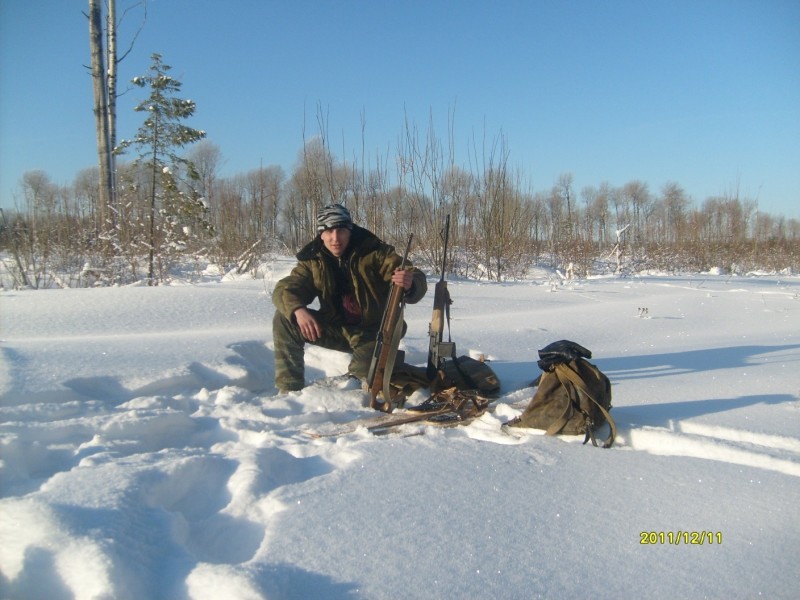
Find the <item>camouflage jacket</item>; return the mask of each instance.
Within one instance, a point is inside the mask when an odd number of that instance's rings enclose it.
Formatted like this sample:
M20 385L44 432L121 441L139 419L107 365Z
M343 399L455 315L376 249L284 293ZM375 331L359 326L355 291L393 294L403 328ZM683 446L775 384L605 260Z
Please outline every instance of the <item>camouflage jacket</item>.
M337 268L348 281L361 312L361 321L357 328L364 330L376 330L380 325L386 301L391 289L391 276L402 261L402 257L396 253L394 247L383 242L368 230L354 225L348 249L342 257L336 258L329 253L318 236L297 254L298 263L288 276L278 281L272 295L274 305L283 316L291 320L295 309L309 305L318 298L320 317L332 323L343 323L342 300L337 291ZM426 276L413 266L414 283L406 295L406 302L415 303L423 298L427 290ZM405 265L411 266L408 260Z

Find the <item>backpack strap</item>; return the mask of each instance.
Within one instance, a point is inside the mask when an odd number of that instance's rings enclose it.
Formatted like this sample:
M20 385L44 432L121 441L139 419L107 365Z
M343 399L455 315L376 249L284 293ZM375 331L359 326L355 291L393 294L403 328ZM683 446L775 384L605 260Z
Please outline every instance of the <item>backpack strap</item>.
M580 397L572 381L560 377L555 373L560 383L567 393L567 401L565 409L562 415L551 424L546 431L546 434L552 436L558 434L574 416L575 411L581 413L588 424L585 437L583 444L585 444L591 439L594 446L598 446L594 435L591 416L580 406Z
M608 410L594 398L582 379L568 364L560 363L555 365L554 371L562 384L569 392L570 388L569 383L573 388L578 390L591 400L599 409L608 422L610 427L610 434L603 442L603 448L610 448L614 441L617 431L615 423ZM592 431L592 424L590 422L584 443L591 439L594 445L598 445L597 444ZM559 427L557 431L561 429L566 423L566 419ZM550 428L547 429L549 434Z
M450 308L452 301L448 290L446 290L447 294L445 305L445 313L447 325L448 335L448 343L452 343L451 331L450 314ZM455 360L457 353L455 344L452 345L451 357Z
M576 399L573 394L574 390L571 385L567 385L559 376L559 382L566 388L568 395L568 400L564 411L560 417L552 422L545 432L548 436L554 436L560 432L572 417L574 413L575 401Z

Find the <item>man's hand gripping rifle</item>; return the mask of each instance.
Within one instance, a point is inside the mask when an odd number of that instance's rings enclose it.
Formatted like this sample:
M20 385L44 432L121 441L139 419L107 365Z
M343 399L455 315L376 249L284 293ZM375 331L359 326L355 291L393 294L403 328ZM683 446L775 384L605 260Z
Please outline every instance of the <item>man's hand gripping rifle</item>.
M445 278L447 251L449 232L450 216L447 214L442 235L443 239L443 248L441 270L441 276L435 287L434 302L432 317L429 327L430 340L426 375L429 381L433 383L438 376L439 370L443 368L445 359L456 357L455 343L450 340L449 325L449 308L452 303ZM448 324L448 342L443 342L443 335L446 320Z
M390 384L403 327L403 317L405 302L405 290L403 286L395 284L392 288L386 304L375 348L367 377L367 383L370 394L370 407L388 413L392 412L394 406ZM409 237L400 268L404 268L411 245L413 234ZM382 394L383 402L378 400L378 394Z

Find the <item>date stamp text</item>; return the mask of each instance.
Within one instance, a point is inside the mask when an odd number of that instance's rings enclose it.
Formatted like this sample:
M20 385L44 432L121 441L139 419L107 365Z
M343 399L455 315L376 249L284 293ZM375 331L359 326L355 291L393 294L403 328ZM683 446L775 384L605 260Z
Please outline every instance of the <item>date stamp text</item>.
M722 544L723 534L719 531L644 531L640 532L640 545L718 545Z

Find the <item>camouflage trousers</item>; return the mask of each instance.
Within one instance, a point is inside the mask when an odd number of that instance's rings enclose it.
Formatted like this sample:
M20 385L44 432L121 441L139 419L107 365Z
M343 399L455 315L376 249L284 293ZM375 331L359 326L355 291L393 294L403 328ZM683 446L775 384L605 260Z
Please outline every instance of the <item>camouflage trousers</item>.
M322 335L316 342L310 342L303 337L298 326L276 311L273 320L273 333L275 368L275 385L280 391L301 390L305 385L304 348L307 343L334 350L352 354L348 373L362 380L366 379L376 343L377 331L359 330L351 329L329 323L322 319L317 311L312 311L322 330Z
M304 359L304 348L307 343L334 350L352 354L347 373L363 381L366 380L376 345L377 330L359 330L349 329L339 325L333 325L320 318L317 311L312 310L322 330L321 338L315 342L310 342L303 337L297 325L276 312L273 319L273 333L275 368L275 387L283 391L300 390L305 386ZM391 382L392 386L407 396L420 388L429 386L424 367L416 367L404 363L404 351L398 351ZM408 326L403 322L403 336Z

